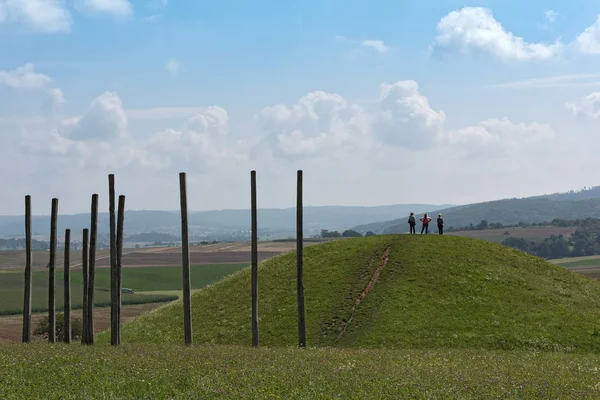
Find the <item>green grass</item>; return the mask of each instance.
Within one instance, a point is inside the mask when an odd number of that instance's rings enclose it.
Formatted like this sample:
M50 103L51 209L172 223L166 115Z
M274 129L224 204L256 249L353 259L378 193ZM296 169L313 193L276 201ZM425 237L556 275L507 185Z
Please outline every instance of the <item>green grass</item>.
M598 351L600 347L600 284L585 277L516 250L489 242L452 236L385 235L331 242L305 248L305 288L308 344L312 346L416 348L468 348L581 352ZM249 344L251 336L250 314L251 310L249 269L245 269L193 295L193 330L195 343L231 344ZM297 344L297 321L295 252L261 262L259 270L259 308L261 344L271 346L287 346ZM123 343L150 342L182 343L183 312L180 300L123 325ZM389 261L373 288L352 315L351 308L381 262L382 255L389 246L391 250ZM351 320L344 335L338 338L342 323ZM101 333L97 340L107 342L108 336Z
M379 399L402 398L455 399L510 398L600 398L598 355L592 355L474 350L324 349L263 348L255 349L233 346L210 346L190 347L171 345L124 345L120 347L71 345L38 343L29 345L0 345L0 396L3 400L22 399L201 399L226 398L255 399Z
M122 301L123 305L172 301L178 298L177 293L167 293L172 290L176 291L182 289L181 268L177 267L139 267L123 269L123 287L130 288L137 292L155 292L157 293L122 294ZM3 273L0 282L0 315L11 315L23 313L23 294L24 278L23 273L13 273ZM227 275L244 268L248 264L221 264L219 265L203 265L191 267L192 288L198 289L215 282ZM48 284L48 271L33 271L32 276L32 296L33 312L47 312ZM106 268L100 268L96 270L95 285L95 305L99 307L110 305L110 270ZM80 308L82 303L83 287L83 278L81 270L71 270L71 295L73 308ZM63 300L63 273L61 268L56 270L56 309L62 308Z

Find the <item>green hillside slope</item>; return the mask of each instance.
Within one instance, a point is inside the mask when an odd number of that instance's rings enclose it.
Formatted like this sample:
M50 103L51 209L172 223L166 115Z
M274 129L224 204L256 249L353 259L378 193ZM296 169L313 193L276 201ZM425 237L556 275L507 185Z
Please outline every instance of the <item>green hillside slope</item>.
M545 197L537 198L509 199L479 203L430 211L429 214L434 217L439 213L443 214L446 228L460 227L478 223L482 220L486 220L491 223L516 224L520 222L531 223L537 223L549 221L555 218L569 220L600 217L600 198L580 200L555 200ZM408 213L407 215L394 220L384 221L355 226L354 230L363 233L370 231L377 233L401 233L410 231L407 223Z
M549 351L595 351L600 348L600 283L510 248L478 240L450 236L387 235L337 241L305 248L305 276L308 346L445 348L535 349ZM194 343L251 344L250 315L251 311L249 270L245 269L193 295ZM259 268L259 305L261 346L297 345L297 328L295 252L264 261ZM179 301L123 325L123 342L183 342L183 320L182 305ZM98 340L106 342L109 336L104 332Z

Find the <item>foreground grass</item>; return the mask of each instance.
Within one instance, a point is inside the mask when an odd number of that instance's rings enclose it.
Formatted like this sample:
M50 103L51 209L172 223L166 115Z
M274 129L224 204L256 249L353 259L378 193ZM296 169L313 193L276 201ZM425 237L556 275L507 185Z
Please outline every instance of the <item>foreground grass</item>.
M555 352L600 352L600 284L585 277L516 250L492 243L453 236L383 235L368 238L350 239L305 248L305 280L307 341L310 346L422 348L476 348L514 350L535 350ZM193 331L195 343L228 344L247 344L251 336L250 273L245 269L193 295ZM261 262L259 269L259 319L261 343L271 346L288 346L297 344L296 265L295 252ZM123 342L181 343L183 333L183 308L180 300L123 325ZM387 248L391 249L388 262L371 290L356 309L352 308L382 262L382 256ZM99 340L108 340L108 336L99 335ZM340 338L345 323L348 327Z
M273 349L230 346L205 346L197 347L146 345L98 346L32 344L30 345L0 345L0 399L168 399L252 398L311 399L329 398L360 399L399 398L403 397L436 399L523 398L600 398L600 393L600 357L592 355L572 355L552 353L463 350L382 350L301 349L287 348Z
M177 293L167 293L171 291L176 291L182 288L181 267L136 267L123 269L123 287L130 288L137 292L158 292L148 293L122 294L122 300L124 305L171 301L177 299ZM24 278L23 273L9 272L1 274L0 283L0 315L13 315L22 313L23 307L23 296ZM215 282L232 273L246 267L248 264L220 264L216 265L200 265L191 267L192 289L198 289ZM48 271L33 271L32 276L32 294L33 312L47 312L48 284ZM96 270L95 283L95 306L108 306L110 302L110 268L100 268ZM71 289L72 307L77 308L82 306L83 288L83 278L81 270L71 270ZM63 272L60 268L56 270L56 307L61 309L63 301Z

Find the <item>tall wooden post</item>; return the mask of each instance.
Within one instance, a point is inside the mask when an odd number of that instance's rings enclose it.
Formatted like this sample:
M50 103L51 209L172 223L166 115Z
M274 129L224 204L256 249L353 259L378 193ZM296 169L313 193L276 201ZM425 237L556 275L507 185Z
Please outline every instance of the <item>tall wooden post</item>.
M88 262L88 253L89 231L87 228L83 229L82 259L83 285L83 304L82 312L83 318L82 335L81 344L88 344L88 290L89 277Z
M116 278L116 285L117 299L116 303L117 307L117 344L121 345L121 299L122 277L122 261L123 239L124 222L125 200L125 196L120 194L118 205L118 218L117 222L116 245L117 254L116 261L116 270L115 274Z
M191 345L193 340L192 335L191 295L190 268L188 229L187 196L186 179L186 173L182 171L179 175L180 181L180 195L181 221L182 256L183 282L184 328L185 341L186 345Z
M304 295L303 258L303 213L302 190L303 177L302 170L297 170L297 227L296 232L297 240L297 244L296 248L297 252L297 289L298 311L298 330L299 346L304 348L306 345L306 329L305 318Z
M89 252L89 260L88 264L89 272L88 295L88 332L88 344L93 345L94 343L94 320L93 314L94 306L95 270L96 254L97 232L98 208L98 194L92 194L91 215L90 239Z
M114 174L108 174L109 186L109 214L110 236L110 279L111 301L111 345L118 345L118 309L116 265L117 261L116 250L115 215L115 187Z
M259 343L258 303L258 254L257 243L258 239L257 230L257 204L256 181L256 171L252 170L251 173L251 280L252 302L252 347L258 347Z
M65 232L64 257L64 275L63 273L64 281L64 308L63 321L64 343L71 343L72 332L71 323L71 302L70 279L70 229L66 229Z
M31 277L32 257L31 238L32 234L31 225L31 195L25 195L25 227L26 249L25 281L24 294L23 323L22 343L29 343L31 339L31 324L32 284Z
M49 288L48 305L49 335L48 339L50 343L55 343L56 339L56 330L55 295L55 265L57 241L57 224L58 202L57 198L52 198L51 216L50 239L50 257L48 266L49 272Z

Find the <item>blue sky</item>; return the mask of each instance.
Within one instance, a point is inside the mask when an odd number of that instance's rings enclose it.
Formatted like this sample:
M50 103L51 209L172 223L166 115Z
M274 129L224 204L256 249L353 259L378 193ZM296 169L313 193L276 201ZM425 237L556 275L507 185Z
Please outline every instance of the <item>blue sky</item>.
M600 2L583 0L573 4L562 1L367 1L315 0L299 2L266 1L98 0L0 0L0 149L1 177L11 189L0 194L0 214L21 214L23 195L30 194L40 201L38 213L48 214L44 203L59 196L63 213L87 211L91 193L106 194L106 174L115 173L122 192L129 196L128 209L177 209L177 172L186 170L192 182L193 209L243 208L248 206L247 174L256 167L263 190L258 197L263 207L293 207L293 177L297 168L305 169L307 204L370 205L400 203L461 203L538 194L599 184L594 171L598 140L600 61Z

